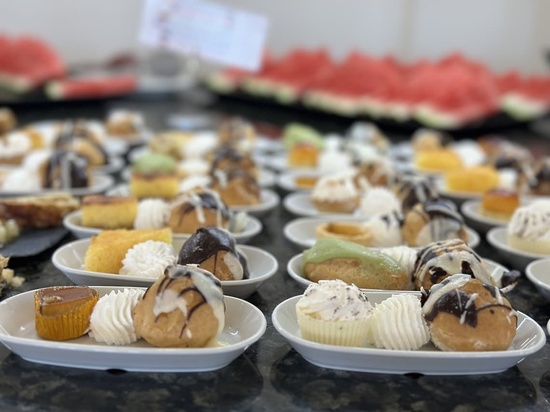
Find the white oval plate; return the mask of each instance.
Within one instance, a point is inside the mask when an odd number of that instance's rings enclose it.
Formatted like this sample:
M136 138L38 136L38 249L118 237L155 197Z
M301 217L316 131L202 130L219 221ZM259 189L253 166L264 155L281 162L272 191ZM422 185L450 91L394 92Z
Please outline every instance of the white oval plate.
M512 248L507 243L507 227L496 227L489 230L486 237L488 243L495 248L500 256L505 260L510 263L511 266L518 270L523 271L529 263L535 260L550 257L546 255L526 252Z
M462 375L496 373L501 372L515 365L526 357L540 350L546 343L546 336L543 330L533 319L518 311L518 323L516 335L510 348L505 351L471 352L444 352L437 350L431 343L416 351L390 350L371 347L347 347L316 343L302 338L297 324L295 306L301 296L295 296L279 304L273 311L272 320L275 328L304 359L317 366L334 369L364 372L397 374L418 373L429 375ZM370 302L377 303L391 296L389 292L367 293Z
M329 215L321 217L299 218L294 220L286 224L283 231L285 237L290 241L299 247L306 248L312 247L316 241L316 229L319 224L332 221L341 221L359 223L367 221L368 217L362 217L364 218L342 215ZM477 232L470 228L466 227L468 238L468 245L474 249L479 246L480 238Z
M98 234L104 229L81 226L82 212L79 210L70 213L65 216L63 220L63 225L72 232L73 235L78 238L88 238ZM254 236L260 233L263 226L260 220L252 216L247 216L244 229L240 232L232 234L237 243L246 243ZM188 233L184 234L178 233L173 233L173 239L187 239L192 235Z
M84 257L90 243L90 239L83 239L68 243L57 249L52 256L52 263L74 283L78 285L122 286L149 286L157 279L96 272L84 270ZM226 281L222 281L222 287L226 295L242 298L247 298L264 282L275 274L278 268L278 262L272 255L261 249L250 246L238 246L238 250L246 257L250 275L249 279ZM178 253L185 239L175 239L173 243L174 249Z
M101 370L117 369L129 371L154 372L194 372L216 370L228 365L264 334L266 327L266 319L260 310L250 303L234 297L226 296L224 300L226 308L224 328L218 339L218 346L201 348L160 348L154 347L141 340L130 345L120 346L111 346L97 342L86 335L77 339L66 341L51 341L42 339L35 333L34 290L16 295L0 302L0 341L14 353L29 361L43 364ZM123 288L94 286L101 296L108 294L111 290Z
M298 191L300 192L291 193L286 196L283 201L283 205L287 211L295 215L300 216L321 216L325 215L340 216L353 216L353 213L347 214L337 214L325 212L318 211L313 204L311 200L311 193L308 191Z
M92 176L92 185L85 188L74 188L62 191L67 192L75 196L84 196L104 193L114 185L114 178L109 175L98 173L94 173ZM45 189L38 191L25 192L7 191L0 190L0 196L9 197L19 196L42 195L54 193L58 193L62 190Z
M292 279L293 279L301 286L305 289L311 284L314 283L303 276L301 268L302 266L303 253L299 253L290 259L287 265L287 272ZM494 261L483 258L483 264L489 273L495 273L495 275L498 279L500 273L509 271L506 267ZM392 293L418 293L417 291L407 290L397 290ZM364 291L368 291L389 292L385 290L369 289L361 289Z
M122 157L118 156L109 156L108 162L104 165L93 168L94 172L98 172L106 174L112 174L120 172L124 168L125 162Z
M279 176L277 184L282 189L291 192L297 191L306 192L310 193L311 189L300 187L296 185L296 177L302 177L319 178L322 174L319 170L310 168L304 168L302 169L297 169L281 173Z
M548 269L550 266L550 258L549 258L535 260L528 264L525 270L526 277L532 282L544 298L550 301L550 272Z

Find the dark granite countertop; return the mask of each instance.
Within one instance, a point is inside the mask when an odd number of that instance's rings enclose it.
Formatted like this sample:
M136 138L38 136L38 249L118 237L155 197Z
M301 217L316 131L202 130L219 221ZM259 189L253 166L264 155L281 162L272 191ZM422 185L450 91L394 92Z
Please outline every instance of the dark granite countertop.
M450 411L505 410L539 411L550 410L550 344L546 344L542 350L502 373L483 375L452 376L392 375L331 370L312 365L291 348L284 338L275 331L271 321L271 314L276 305L287 298L302 293L302 288L286 274L286 262L299 251L284 238L282 231L284 224L294 218L280 206L263 219L264 231L248 243L274 254L279 262L279 272L248 299L266 315L268 326L263 337L230 365L217 371L200 373L144 373L85 370L37 364L22 360L0 344L0 410L52 411L201 410L246 411L297 410L388 410L403 411L446 410ZM197 114L205 113L205 109L181 99L171 100L112 101L69 105L15 107L22 122L51 118L103 117L109 108L120 107L142 110L154 128L164 128L165 115L176 111ZM17 291L9 291L6 296L46 286L72 284L51 262L53 248L31 258L12 259L9 265L27 280ZM530 316L546 330L546 323L550 317L550 304L539 295L527 279L523 278L517 288L509 294L512 306ZM261 122L280 124L289 120L288 114L274 113L271 108L257 116L254 110L226 104L210 106L208 113L239 112L248 117L257 117ZM546 151L549 143L526 129L510 131L510 136ZM329 131L335 131L344 126L332 121L321 125L322 119L297 118ZM479 250L482 256L491 257L492 251L483 240ZM62 242L73 240L69 234Z

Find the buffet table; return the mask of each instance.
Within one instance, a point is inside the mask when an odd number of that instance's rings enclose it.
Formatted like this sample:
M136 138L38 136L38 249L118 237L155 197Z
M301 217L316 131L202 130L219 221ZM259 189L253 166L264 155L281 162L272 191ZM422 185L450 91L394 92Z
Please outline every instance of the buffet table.
M397 375L354 372L321 368L310 363L294 350L274 328L271 319L272 310L283 300L302 293L304 289L286 274L286 265L290 258L301 252L283 236L283 226L296 217L285 211L281 204L261 220L265 229L248 243L266 250L277 258L279 265L276 275L267 281L247 300L259 308L267 318L267 329L263 337L227 367L213 372L189 373L151 373L76 369L32 363L24 360L0 345L0 410L44 411L49 410L223 410L227 411L298 410L462 410L548 410L550 406L550 347L548 343L538 352L526 358L516 366L498 374L451 376ZM217 116L225 114L238 114L260 123L265 130L273 131L290 120L307 121L325 132L343 131L346 122L320 117L307 118L303 113L295 119L288 112L224 102L215 104L201 95L196 99L185 98L127 100L84 103L78 105L58 104L54 106L19 106L14 108L21 123L45 119L86 117L91 118L103 117L108 110L118 107L141 111L153 129L166 128L166 115L178 112L193 116L198 115ZM22 286L5 294L2 299L26 291L51 285L71 285L70 281L51 264L51 257L57 246L31 258L12 259L9 266L27 279ZM546 324L550 316L550 305L523 276L518 286L508 295L513 307L531 317L546 330ZM549 142L524 127L505 134L515 141L521 141L536 151L548 153ZM482 256L498 259L483 237L477 252ZM397 141L406 138L406 133L391 134ZM61 243L75 239L69 234ZM287 194L277 188L281 199Z

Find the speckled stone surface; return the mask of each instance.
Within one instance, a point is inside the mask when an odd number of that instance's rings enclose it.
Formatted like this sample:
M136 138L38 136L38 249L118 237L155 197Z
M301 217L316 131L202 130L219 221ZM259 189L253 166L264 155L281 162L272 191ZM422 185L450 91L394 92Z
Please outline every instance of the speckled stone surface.
M248 299L266 315L268 326L263 337L230 365L218 371L199 373L133 373L121 371L100 371L68 368L31 363L22 359L0 345L0 411L177 411L274 411L332 411L377 410L400 411L449 411L464 412L481 410L550 411L550 345L502 373L483 375L451 376L393 375L340 371L321 368L309 363L290 347L284 338L275 331L271 321L271 313L278 303L303 291L286 273L286 262L299 251L283 238L282 227L294 217L279 207L263 219L264 231L248 243L273 253L279 260L279 272ZM27 279L20 289L8 292L2 299L27 290L54 285L70 285L69 280L50 263L54 247L33 258L13 259L10 266ZM508 295L514 307L530 316L546 329L546 323L550 317L550 304L541 297L526 279L522 277L520 285ZM58 108L48 110L50 116L102 116L105 108L68 108L66 113ZM167 104L148 103L134 106L143 109L161 128L163 117L170 109ZM19 109L24 119L34 120L45 114ZM483 241L478 251L483 256L492 257L492 252ZM69 234L62 242L73 240ZM169 106L174 110L187 106Z

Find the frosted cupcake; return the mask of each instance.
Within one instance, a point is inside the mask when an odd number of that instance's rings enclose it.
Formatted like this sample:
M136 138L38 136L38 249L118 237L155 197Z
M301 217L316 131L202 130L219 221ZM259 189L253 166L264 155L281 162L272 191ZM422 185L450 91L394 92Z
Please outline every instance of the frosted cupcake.
M359 193L353 182L353 176L349 173L343 173L341 174L324 176L318 180L311 194L311 200L317 210L328 213L353 213L359 204Z
M326 344L345 346L365 346L368 332L368 319L373 307L368 301L365 295L354 284L347 284L340 280L323 280L318 283L309 285L304 294L296 304L297 319L301 334L304 339Z
M507 228L507 241L510 247L528 252L540 254L550 254L550 200L541 200L525 206L516 209Z

